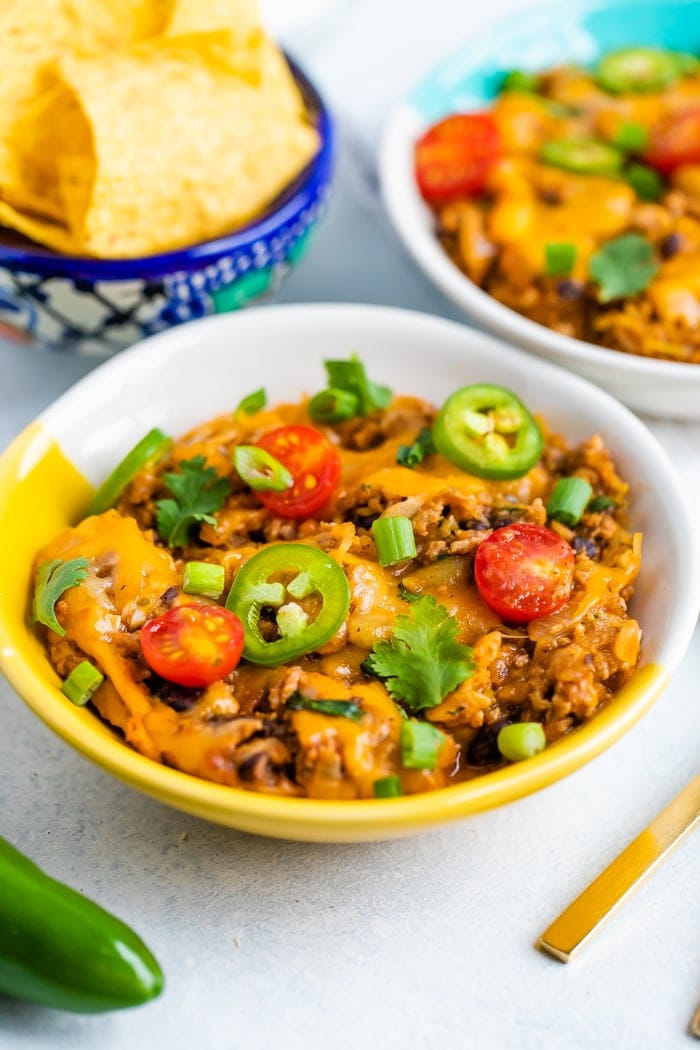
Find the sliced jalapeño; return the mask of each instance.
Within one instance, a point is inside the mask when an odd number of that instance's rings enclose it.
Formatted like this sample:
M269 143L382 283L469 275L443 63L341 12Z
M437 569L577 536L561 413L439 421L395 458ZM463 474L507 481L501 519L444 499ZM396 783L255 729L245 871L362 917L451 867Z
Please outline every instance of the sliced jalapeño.
M226 603L227 608L237 614L244 626L245 638L243 657L252 663L269 667L279 666L320 648L335 634L347 615L350 601L350 590L347 578L341 567L329 555L317 548L303 543L280 543L259 551L243 565L236 575Z
M488 384L475 384L460 389L451 395L441 409L433 427L433 438L438 451L460 469L481 478L492 480L503 480L521 477L538 461L542 453L544 440L538 424L524 405L512 392L500 386Z
M647 47L636 47L614 51L607 54L600 60L596 77L598 84L606 90L614 94L644 93L661 91L675 83L683 73L688 56L657 48Z
M547 164L575 173L587 175L614 176L620 173L624 160L622 152L610 144L589 138L569 138L548 141L541 147L540 160Z
M115 504L124 490L144 468L164 457L172 446L172 439L157 428L153 428L130 450L100 486L93 496L86 510L86 515L101 514Z

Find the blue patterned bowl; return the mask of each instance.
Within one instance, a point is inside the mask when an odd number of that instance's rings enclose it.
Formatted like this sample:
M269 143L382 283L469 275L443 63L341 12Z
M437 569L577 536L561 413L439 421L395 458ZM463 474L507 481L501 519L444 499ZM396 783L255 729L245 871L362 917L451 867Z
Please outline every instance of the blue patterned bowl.
M210 314L227 312L271 297L293 265L302 257L329 198L335 149L333 121L319 93L295 63L288 61L322 142L314 159L258 219L229 235L167 253L134 259L106 260L61 255L5 231L0 242L0 336L46 348L105 356L169 327Z

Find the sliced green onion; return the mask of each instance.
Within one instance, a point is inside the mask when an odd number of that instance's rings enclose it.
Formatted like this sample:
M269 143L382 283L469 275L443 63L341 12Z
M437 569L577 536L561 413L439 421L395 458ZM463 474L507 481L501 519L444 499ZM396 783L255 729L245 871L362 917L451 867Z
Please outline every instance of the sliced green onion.
M536 94L539 90L541 79L539 75L531 72L516 69L507 73L504 79L501 90L504 91L514 91L523 93Z
M103 674L87 660L83 660L73 669L63 683L61 690L68 699L77 706L82 706L86 704L104 680Z
M129 451L94 494L86 510L86 516L100 514L114 505L125 488L145 467L163 457L172 445L172 440L157 427L150 431Z
M570 274L576 262L577 249L575 244L566 242L554 242L545 245L545 271L548 276L566 276Z
M352 355L349 360L328 360L324 362L327 374L329 388L343 390L354 394L358 399L358 414L364 416L377 409L387 407L391 400L392 394L391 390L387 387L376 384L369 380L362 362L356 355Z
M618 149L606 143L592 139L581 139L571 138L549 141L543 145L540 152L540 159L545 163L576 173L594 175L616 175L620 172L623 162L623 155Z
M292 474L276 459L264 449L251 445L238 445L233 452L233 462L237 472L250 488L259 491L272 491L279 492L289 489L294 484Z
M398 797L404 795L400 778L396 775L390 775L378 779L374 781L373 788L375 798L381 798Z
M542 725L533 722L517 723L503 727L498 734L497 741L497 747L504 758L514 762L530 758L546 748L546 739Z
M201 561L191 561L186 563L184 568L182 588L184 593L198 595L214 599L219 598L223 592L225 583L225 571L224 566Z
M360 722L364 715L364 711L356 701L326 699L320 700L312 700L295 691L287 701L286 708L293 710L306 710L331 716L343 717L355 722Z
M379 564L383 567L393 565L414 557L417 553L414 534L411 519L397 515L377 518L373 523L372 530L376 546Z
M642 201L657 201L661 196L664 190L664 183L662 178L653 168L640 164L631 164L625 174L625 179Z
M358 414L360 400L357 395L348 390L344 390L339 388L329 387L316 395L311 399L308 406L309 414L315 421L331 424L338 423L352 418Z
M547 512L548 518L556 520L569 527L573 527L580 521L592 495L592 488L586 480L579 477L567 477L557 481L547 505Z
M423 462L426 457L437 452L432 435L432 431L430 427L424 427L418 434L412 445L401 445L397 450L396 459L396 463L411 469Z
M403 723L401 727L400 741L402 753L402 765L409 769L421 769L432 770L436 768L438 754L444 738L441 732L429 723L411 720Z
M649 137L647 129L644 125L634 122L624 122L618 128L612 140L613 144L620 149L630 152L641 152L648 145Z
M593 498L589 503L587 509L591 513L598 513L606 510L619 508L619 503L614 499L605 495L601 495Z
M265 388L262 387L242 399L236 409L234 415L241 413L248 415L254 414L264 408L267 403L267 396Z

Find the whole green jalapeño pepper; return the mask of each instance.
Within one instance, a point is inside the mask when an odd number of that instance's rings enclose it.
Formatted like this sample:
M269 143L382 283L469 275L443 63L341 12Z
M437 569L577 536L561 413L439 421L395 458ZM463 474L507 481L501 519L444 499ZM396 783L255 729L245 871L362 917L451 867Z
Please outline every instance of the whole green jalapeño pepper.
M544 442L539 426L522 402L511 391L499 386L487 384L477 384L461 388L451 395L441 409L433 426L433 440L437 449L444 457L464 471L481 478L492 480L503 480L521 477L538 461L542 453Z
M226 602L227 608L237 614L243 624L245 633L244 658L255 664L270 667L282 665L325 644L343 623L349 609L350 589L343 569L327 554L315 547L301 543L279 543L258 552L242 566L235 578Z
M0 838L0 994L46 1006L81 1013L94 1013L139 1005L158 995L163 988L163 974L157 961L139 937L124 923L81 894L48 876L4 839Z

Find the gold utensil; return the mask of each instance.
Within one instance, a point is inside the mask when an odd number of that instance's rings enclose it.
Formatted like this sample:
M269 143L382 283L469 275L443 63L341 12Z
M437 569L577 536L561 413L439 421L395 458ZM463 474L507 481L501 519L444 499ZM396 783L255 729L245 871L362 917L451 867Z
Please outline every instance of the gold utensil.
M613 914L670 853L677 846L687 837L700 821L700 775L698 775L652 822L591 884L543 933L537 943L538 947L559 961L566 963ZM691 1031L700 1037L700 1010L694 1019Z
M700 1007L698 1007L691 1022L690 1029L690 1034L694 1035L696 1038L700 1038Z

